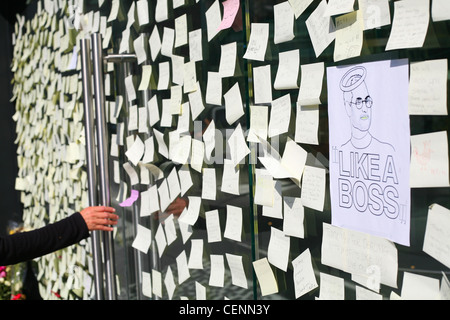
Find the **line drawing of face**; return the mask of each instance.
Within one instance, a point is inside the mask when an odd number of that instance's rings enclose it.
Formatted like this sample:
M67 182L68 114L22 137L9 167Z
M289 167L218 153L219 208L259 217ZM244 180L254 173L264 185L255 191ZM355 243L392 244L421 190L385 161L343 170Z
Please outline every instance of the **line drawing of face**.
M373 102L368 90L365 82L366 74L366 69L360 65L352 68L344 74L340 82L340 87L343 92L344 102L346 112L351 122L352 130L352 136L356 138L360 138L368 133L371 125L372 113L372 106Z
M351 98L345 101L346 109L348 115L350 119L352 127L364 132L369 130L371 125L372 113L372 100L366 87L365 83L363 83L352 91L347 93L345 96Z

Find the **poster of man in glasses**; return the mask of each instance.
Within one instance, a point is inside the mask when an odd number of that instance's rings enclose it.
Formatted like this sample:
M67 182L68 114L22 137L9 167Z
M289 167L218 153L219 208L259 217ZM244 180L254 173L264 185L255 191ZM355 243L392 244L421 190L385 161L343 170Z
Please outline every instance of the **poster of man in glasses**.
M392 241L409 246L409 225L410 191L409 182L410 136L408 106L408 60L388 60L355 65L332 67L327 68L330 162L330 192L332 208L332 224L386 238Z

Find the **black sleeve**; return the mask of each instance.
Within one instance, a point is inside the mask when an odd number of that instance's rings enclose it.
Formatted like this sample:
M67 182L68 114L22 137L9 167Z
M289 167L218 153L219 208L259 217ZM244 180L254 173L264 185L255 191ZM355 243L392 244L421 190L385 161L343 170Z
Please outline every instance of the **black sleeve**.
M19 233L4 237L0 237L0 265L9 265L33 259L61 249L81 241L89 236L89 231L83 218L78 211L72 215L55 223L46 226L32 231Z

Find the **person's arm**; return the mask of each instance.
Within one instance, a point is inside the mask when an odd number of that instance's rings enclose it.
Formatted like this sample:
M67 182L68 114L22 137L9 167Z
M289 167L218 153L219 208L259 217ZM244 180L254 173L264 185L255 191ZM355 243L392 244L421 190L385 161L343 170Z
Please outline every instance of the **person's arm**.
M113 230L110 226L117 224L117 215L110 213L115 209L107 207L89 207L85 209L59 221L36 230L14 234L6 237L0 237L0 265L9 265L33 259L61 249L74 244L88 237L90 230Z

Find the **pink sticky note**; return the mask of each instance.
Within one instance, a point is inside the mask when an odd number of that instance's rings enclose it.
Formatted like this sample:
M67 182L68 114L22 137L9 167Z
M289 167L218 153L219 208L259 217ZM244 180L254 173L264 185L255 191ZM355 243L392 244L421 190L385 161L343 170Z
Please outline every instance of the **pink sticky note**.
M227 0L223 2L222 3L224 10L224 11L221 23L219 26L218 30L222 30L231 27L235 19L237 13L239 9L240 1L238 0Z
M128 207L130 206L138 199L139 195L139 191L135 190L131 190L131 194L130 197L125 200L121 203L120 202L119 206L124 207Z

